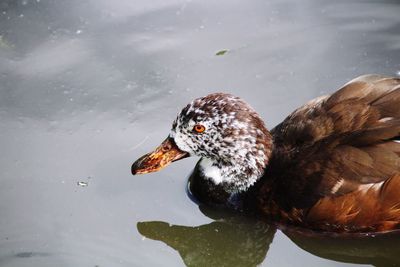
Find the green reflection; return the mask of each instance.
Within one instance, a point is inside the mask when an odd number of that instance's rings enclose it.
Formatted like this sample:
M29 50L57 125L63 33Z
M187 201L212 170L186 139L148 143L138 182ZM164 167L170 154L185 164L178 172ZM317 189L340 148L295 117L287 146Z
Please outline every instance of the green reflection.
M142 235L150 239L161 241L179 252L186 266L258 266L264 261L275 234L276 228L263 222L213 210L207 210L200 206L201 211L209 217L216 221L200 226L192 226L172 225L168 223L159 221L139 222L136 227ZM347 235L343 236L339 235L334 236L312 232L303 232L298 229L287 229L283 231L297 246L306 251L322 258L341 262L361 264L369 264L375 266L400 266L400 231L389 234L382 234L374 236Z
M256 266L263 262L276 229L262 222L252 221L237 218L220 221L215 221L204 225L192 227L188 226L172 225L165 222L159 222L155 221L147 222L139 222L137 225L138 231L143 235L148 238L161 241L178 251L184 262L188 266Z
M341 236L327 236L315 234L306 234L286 231L286 235L297 245L301 248L317 256L324 258L347 263L368 264L375 266L400 266L400 232L395 232L384 234L380 234L373 236L357 236L353 235Z
M10 48L10 45L9 44L1 34L0 36L0 48Z

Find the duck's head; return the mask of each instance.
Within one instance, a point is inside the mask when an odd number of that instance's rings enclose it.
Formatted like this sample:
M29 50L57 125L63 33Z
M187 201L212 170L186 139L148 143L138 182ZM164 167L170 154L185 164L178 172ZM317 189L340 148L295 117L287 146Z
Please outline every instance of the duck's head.
M199 164L200 175L216 184L220 184L229 192L237 192L244 191L252 185L262 176L271 154L272 144L271 136L259 115L243 100L230 94L216 93L191 101L178 115L172 126L170 134L162 144L152 152L143 156L132 165L132 174L138 174L154 172L163 168L172 162L190 156L197 156L201 157Z

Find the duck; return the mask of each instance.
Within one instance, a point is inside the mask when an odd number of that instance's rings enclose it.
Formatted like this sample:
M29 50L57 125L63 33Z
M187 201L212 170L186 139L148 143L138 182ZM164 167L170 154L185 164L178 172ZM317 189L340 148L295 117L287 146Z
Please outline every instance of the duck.
M179 112L166 139L153 151L141 157L132 164L131 171L133 175L149 173L161 170L171 163L190 156L196 156L200 158L189 178L189 190L196 200L205 205L243 212L280 224L322 232L343 233L380 233L400 230L400 78L374 74L369 74L355 78L330 95L322 96L312 100L294 111L275 127L269 131L259 114L241 98L225 93L214 93L193 100Z

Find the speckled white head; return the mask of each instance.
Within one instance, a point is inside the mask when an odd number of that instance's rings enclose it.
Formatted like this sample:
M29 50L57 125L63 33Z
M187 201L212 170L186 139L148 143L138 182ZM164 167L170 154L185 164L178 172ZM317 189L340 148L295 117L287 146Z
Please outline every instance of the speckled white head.
M229 94L217 93L193 100L181 111L173 124L170 136L181 150L188 152L192 156L201 156L200 169L204 177L211 180L216 184L222 184L227 191L232 192L244 191L256 182L262 175L270 156L272 143L271 137L262 120L259 116L249 105L239 98ZM195 129L196 125L204 126L205 130L199 133Z

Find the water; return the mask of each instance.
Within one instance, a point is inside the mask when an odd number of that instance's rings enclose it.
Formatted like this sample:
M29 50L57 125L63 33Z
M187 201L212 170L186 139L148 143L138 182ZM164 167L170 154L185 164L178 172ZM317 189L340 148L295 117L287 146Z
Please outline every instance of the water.
M397 1L370 0L332 1L236 1L120 0L116 1L2 0L0 4L0 208L0 266L206 266L348 266L352 263L380 266L400 265L398 237L380 237L364 239L318 238L283 232L265 224L234 218L220 220L218 216L198 207L185 193L186 179L197 159L191 158L175 163L159 173L132 177L129 166L138 157L154 148L165 138L178 111L193 98L217 91L229 92L245 98L261 115L271 128L294 109L314 97L331 92L353 77L366 73L398 74L400 69L400 6ZM221 50L228 50L222 55L215 55Z

